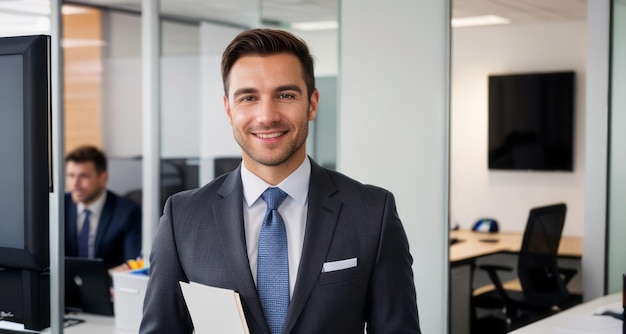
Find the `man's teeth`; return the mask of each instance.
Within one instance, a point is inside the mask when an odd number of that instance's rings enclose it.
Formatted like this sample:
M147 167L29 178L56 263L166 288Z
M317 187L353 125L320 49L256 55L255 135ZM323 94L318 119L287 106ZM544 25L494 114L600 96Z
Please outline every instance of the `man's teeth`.
M279 133L263 134L258 134L257 136L264 139L269 139L278 137L282 135L283 135L284 132L277 132Z

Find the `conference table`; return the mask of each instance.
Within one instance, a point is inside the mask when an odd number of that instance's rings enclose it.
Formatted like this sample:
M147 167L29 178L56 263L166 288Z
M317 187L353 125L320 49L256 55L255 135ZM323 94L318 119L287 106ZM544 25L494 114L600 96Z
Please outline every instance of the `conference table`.
M471 230L450 230L450 239L457 241L450 245L449 251L450 269L450 334L469 334L470 330L472 283L474 266L477 259L491 255L500 254L518 254L521 248L523 237L523 232L498 232L494 233L484 232L475 232ZM583 239L578 236L562 236L558 251L559 258L580 259L582 255Z

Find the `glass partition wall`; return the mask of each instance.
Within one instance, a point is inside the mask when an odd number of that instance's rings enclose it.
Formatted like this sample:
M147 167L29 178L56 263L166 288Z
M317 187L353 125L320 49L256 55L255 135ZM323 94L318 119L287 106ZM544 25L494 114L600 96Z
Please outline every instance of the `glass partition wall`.
M624 240L626 236L626 182L626 126L626 97L623 93L626 88L626 44L622 42L626 40L626 0L613 0L612 7L611 40L610 105L609 140L608 215L607 240L607 270L606 277L607 285L606 289L608 293L619 291L623 288L622 275L626 273L626 262L623 258L626 254L626 244Z

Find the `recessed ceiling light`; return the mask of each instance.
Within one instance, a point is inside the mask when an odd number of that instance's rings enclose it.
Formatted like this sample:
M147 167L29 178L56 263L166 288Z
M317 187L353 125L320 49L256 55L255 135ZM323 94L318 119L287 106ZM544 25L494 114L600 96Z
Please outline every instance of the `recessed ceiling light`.
M89 12L90 10L84 7L80 6L75 6L66 4L62 4L62 14L67 15L79 14L83 14Z
M506 18L500 16L494 15L485 15L483 16L464 17L458 18L453 18L451 21L451 26L454 28L461 27L480 26L489 25L510 24L510 20Z
M290 27L293 29L305 31L328 30L338 29L338 25L337 21L314 21L310 22L295 22L290 24Z

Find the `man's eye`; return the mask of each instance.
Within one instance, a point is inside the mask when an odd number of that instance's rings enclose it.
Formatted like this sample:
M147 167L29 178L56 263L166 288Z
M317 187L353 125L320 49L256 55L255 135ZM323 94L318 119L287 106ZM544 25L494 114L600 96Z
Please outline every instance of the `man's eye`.
M291 99L295 98L295 95L294 94L284 93L285 94L280 94L279 97L281 99Z
M245 96L241 98L240 101L245 102L250 101L254 101L257 99L253 96Z

